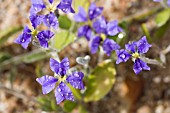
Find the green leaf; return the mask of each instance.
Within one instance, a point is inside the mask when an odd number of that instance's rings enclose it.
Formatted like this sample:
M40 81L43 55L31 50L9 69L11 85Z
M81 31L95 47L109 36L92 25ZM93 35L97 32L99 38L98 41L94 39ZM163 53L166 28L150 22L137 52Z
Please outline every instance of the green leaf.
M66 100L65 102L64 100L64 107L63 108L65 112L71 112L77 105L77 103L70 101Z
M152 39L150 35L150 33L145 23L143 23L142 26L141 26L144 33L148 40L148 42L150 42L151 44Z
M62 31L59 33L57 33L53 39L53 43L52 41L53 44L51 45L55 46L53 47L59 50L63 49L63 48L75 40L76 37L75 34L71 33L68 31Z
M16 56L6 60L0 63L0 71L1 71L11 66L11 64L19 64L23 62L27 63L31 63L37 61L50 57L50 54L41 50L42 49L38 49L36 50L35 50L25 54Z
M86 89L84 101L86 102L93 101L97 101L104 97L111 89L114 83L115 83L115 79L116 71L113 64L110 60L107 60L103 62L98 65L89 77L87 87L87 91Z
M169 20L170 16L170 8L168 8L164 10L157 14L156 18L155 22L156 21L158 27L160 27L164 25L164 23L165 25L168 20Z
M59 23L59 27L63 29L67 29L66 30L70 29L71 25L71 20L65 15L60 15L58 19Z
M26 54L28 55L23 57L23 62L28 63L33 63L33 62L41 60L50 56L50 54L46 52L40 51L36 51L38 52L33 52L29 54Z
M159 39L164 36L164 35L168 30L170 27L170 21L168 21L167 24L165 24L157 29L156 30L153 37L154 37L154 41L156 39Z

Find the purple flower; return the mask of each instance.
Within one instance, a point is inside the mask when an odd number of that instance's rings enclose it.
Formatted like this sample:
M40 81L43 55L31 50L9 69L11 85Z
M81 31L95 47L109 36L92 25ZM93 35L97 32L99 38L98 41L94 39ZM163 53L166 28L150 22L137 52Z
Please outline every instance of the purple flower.
M68 58L64 58L60 63L57 61L51 58L50 60L50 64L51 70L55 72L57 74L59 74L60 75L56 78L51 76L46 75L36 79L37 82L41 85L42 85L42 90L43 94L47 94L52 91L55 87L57 82L59 81L59 84L55 90L55 95L57 103L58 104L65 100L69 100L74 101L74 97L73 94L70 89L66 84L66 82L71 84L74 88L79 89L84 89L83 81L82 80L84 76L85 75L81 72L74 72L71 74L67 76L65 75L63 75L65 73L66 74L66 70L70 69L69 68L69 62ZM63 72L61 72L62 70ZM61 74L62 73L62 76Z
M20 35L19 36L14 42L18 44L21 44L23 48L27 49L29 43L31 42L32 38L32 37L36 37L38 40L41 46L45 48L48 48L48 42L54 35L54 33L49 30L45 30L41 31L37 34L37 31L36 30L32 31L27 27L29 26L25 26L25 27L22 34Z
M111 52L120 48L120 47L114 40L106 38L103 42L103 45L102 46L105 53L109 56L110 56ZM89 44L91 51L92 54L95 54L98 50L99 47L102 42L102 38L99 36L94 36L90 42Z
M103 16L98 19L93 23L93 27L96 32L100 34L102 33L107 35L114 36L120 32L122 32L122 30L118 25L118 21L116 20L111 22L107 22Z
M102 13L103 9L102 7L95 7L97 6L93 3L92 3L89 8L88 12L88 16L87 14L84 9L84 8L79 6L79 10L77 14L74 15L74 20L77 22L87 22L89 18L90 20L91 21L97 17ZM85 25L81 27L78 29L78 37L87 37L85 38L89 41L93 36L92 31L90 25Z
M131 44L126 44L125 46L126 50L122 49L123 50L117 50L116 53L118 58L117 59L116 64L118 64L122 62L126 62L131 56L134 60L134 65L133 69L136 74L137 74L143 70L150 70L150 68L151 67L147 66L147 64L140 59L141 55L147 52L151 46L150 43L149 45L146 39L146 36L143 36L139 41L130 43Z
M88 16L86 13L83 7L79 6L79 12L78 13L74 15L74 20L77 22L87 22L89 17L90 21L91 20L95 19L97 17L102 13L103 9L103 7L95 7L97 6L93 3L92 3L89 8L88 11Z
M41 46L45 48L48 48L48 42L54 35L54 33L48 30L44 30L40 32L39 32L37 36L37 37L39 41Z
M21 44L24 49L27 49L28 45L31 41L32 38L31 31L28 27L29 26L25 26L22 34L20 35L19 36L14 42L18 44Z
M85 25L83 26L81 26L78 30L78 37L87 37L85 38L89 41L92 37L92 31L90 27L91 26Z
M68 13L75 13L75 12L71 6L72 2L72 0L61 0L59 4L58 3L57 8L62 10L63 12Z
M50 28L50 27L54 27L52 28L57 29L59 25L58 20L54 13L56 9L56 7L54 8L53 4L53 0L49 0L50 6L48 7L47 8L42 0L32 0L32 5L30 11L30 16L31 14L30 19L32 24L34 28L34 29L43 22L44 24L45 25ZM74 13L74 11L71 6L72 0L61 0L61 1L57 7L58 8L62 10L62 11L66 13L70 12ZM44 9L46 8L48 11L49 9L49 13L44 15L39 15L36 13L38 13Z
M106 38L103 43L103 49L105 53L109 56L110 56L111 52L114 50L118 50L120 47L114 40Z

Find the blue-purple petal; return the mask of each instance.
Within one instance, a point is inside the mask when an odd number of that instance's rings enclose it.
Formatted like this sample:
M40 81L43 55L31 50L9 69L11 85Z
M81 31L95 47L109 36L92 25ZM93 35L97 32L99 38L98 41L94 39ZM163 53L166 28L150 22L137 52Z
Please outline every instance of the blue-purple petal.
M30 9L30 14L32 14L30 15L35 14L41 11L46 7L43 1L41 0L31 0L32 5Z
M31 17L29 17L33 27L34 27L35 30L36 28L36 27L42 23L43 17L41 15L33 14L31 15L29 16Z
M20 35L19 36L14 42L18 44L22 44L20 45L25 49L27 49L28 46L31 41L32 38L31 31L27 26L25 26L22 34Z
M50 28L53 27L55 29L57 29L59 25L58 19L57 18L54 13L53 14L52 12L48 14L43 17L43 21L46 26Z
M50 59L50 67L52 71L59 75L64 76L65 75L67 70L68 70L70 65L69 66L69 62L68 58L64 58L61 62L60 64L58 61L57 61L51 58Z
M86 13L83 7L79 6L79 10L78 14L75 14L74 16L74 20L77 22L86 22L88 20L87 17Z
M139 74L142 70L150 70L150 67L144 62L138 58L138 59L135 60L134 66L133 71L134 69L135 74Z
M47 0L52 4L54 0Z
M85 38L89 41L92 37L93 34L90 26L86 25L82 26L78 29L78 37L87 37Z
M69 82L74 88L79 89L84 89L84 85L82 80L84 76L85 75L81 72L73 72L72 74L68 76L66 80L68 81L66 82Z
M55 87L55 85L58 80L58 79L51 76L46 75L44 76L43 76L39 78L36 79L37 82L41 85L42 85L42 90L43 94L47 94L52 91Z
M122 62L126 62L131 56L126 50L122 49L120 50L116 50L117 57L116 64L118 64Z
M131 42L133 43L125 44L126 51L127 50L130 52L135 53L137 50L137 46L136 42Z
M167 0L167 3L170 8L170 0Z
M70 67L69 59L66 57L61 61L61 66L64 70L68 70Z
M58 3L57 8L61 10L65 13L75 13L75 12L71 5L72 4L72 0L61 0L59 4Z
M45 48L48 48L48 42L54 35L54 33L49 30L44 30L40 32L39 32L37 36L37 37L39 41L41 46Z
M152 0L155 2L160 2L162 0Z
M103 9L103 7L96 7L95 3L91 3L91 4L88 11L89 19L92 20L97 17L102 13Z
M90 41L89 45L90 43L89 47L90 45L91 53L94 54L98 51L98 49L100 44L102 40L100 36L97 36L93 37L94 38Z
M107 35L114 36L120 32L122 32L122 30L118 25L118 21L116 20L108 23L107 24Z
M93 25L92 25L94 29L97 33L104 33L105 35L107 26L106 21L104 17L101 17L98 19L94 22L93 21Z
M69 100L74 101L74 97L73 94L70 89L65 83L61 82L58 86L55 91L55 95L57 103L58 104L59 104L64 100Z
M120 47L114 40L106 38L103 43L103 49L105 53L109 56L110 56L111 52L115 50L118 50Z
M136 42L138 50L138 53L146 53L149 49L151 46L147 41L146 36L143 36L140 40Z
M60 69L60 63L54 59L52 58L50 58L50 69L57 74L58 72L59 67Z

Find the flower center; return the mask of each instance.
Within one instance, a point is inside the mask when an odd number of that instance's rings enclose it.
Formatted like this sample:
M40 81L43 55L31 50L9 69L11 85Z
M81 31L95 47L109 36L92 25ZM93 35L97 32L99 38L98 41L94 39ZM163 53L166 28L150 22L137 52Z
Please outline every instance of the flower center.
M103 33L101 33L100 36L102 39L103 40L107 39L106 38L106 35Z
M47 10L50 12L54 12L55 11L55 7L51 4L47 7Z
M34 37L35 36L39 33L38 32L35 28L34 31L33 29L31 33Z
M64 82L66 80L66 76L62 76L58 77L59 82Z
M140 57L139 53L136 52L132 54L132 57L136 59Z

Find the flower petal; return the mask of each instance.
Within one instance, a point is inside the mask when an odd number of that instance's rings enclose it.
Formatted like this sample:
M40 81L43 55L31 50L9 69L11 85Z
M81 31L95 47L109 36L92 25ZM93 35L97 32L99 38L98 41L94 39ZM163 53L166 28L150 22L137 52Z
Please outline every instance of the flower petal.
M50 59L50 67L52 71L59 75L63 76L67 73L66 72L69 68L69 62L68 58L64 58L61 62L60 64L58 61L57 61L51 58Z
M42 23L43 17L39 15L35 14L31 14L33 15L29 15L31 16L29 17L33 27L34 27L35 30L36 28L36 27Z
M127 50L134 53L137 51L137 46L136 42L131 42L133 43L125 44L126 51Z
M54 27L52 28L57 29L59 25L58 19L57 18L54 13L52 13L52 12L44 16L43 21L46 26L50 28L50 27Z
M51 39L54 35L54 33L49 30L44 30L40 32L39 32L37 36L37 37L39 41L41 46L45 48L48 48L48 43L49 39Z
M32 37L31 33L30 35L31 30L26 26L25 26L22 34L20 35L19 36L14 42L18 44L22 44L20 45L25 49L27 49L28 46L31 41Z
M54 0L47 0L52 4Z
M120 47L114 40L106 38L103 43L103 49L105 53L109 56L110 56L111 52L114 50L118 50Z
M86 25L82 26L78 29L78 37L87 37L85 38L89 41L92 37L93 34L90 26Z
M78 14L75 14L74 16L74 20L77 22L86 22L88 20L86 14L86 13L83 7L79 6L79 10Z
M58 87L57 87L55 91L55 95L57 103L58 104L59 104L64 100L69 100L74 101L74 97L73 94L69 88L65 83L61 82Z
M89 8L88 13L90 20L92 20L97 17L102 13L103 9L103 7L96 7L95 3L91 3L90 7Z
M100 44L102 40L100 36L95 36L90 42L89 44L91 51L92 54L95 54L98 50Z
M55 87L55 85L58 80L58 79L55 78L51 76L46 75L44 76L43 76L39 78L36 79L37 82L41 85L42 85L42 88L43 94L47 94L52 91Z
M70 67L69 59L66 57L61 61L61 66L64 70L68 70Z
M126 50L122 49L120 50L116 50L117 58L116 64L118 64L122 62L126 62L131 56Z
M136 74L138 74L143 70L150 70L150 68L151 67L147 66L147 64L138 58L138 59L135 60L134 67L133 69Z
M95 21L92 26L93 26L94 30L98 33L106 33L106 30L107 26L106 21L104 17L101 17Z
M63 12L68 13L75 13L74 9L71 7L72 1L73 0L61 0L59 4L58 3L57 8L62 10Z
M66 82L69 82L74 88L79 89L84 89L83 81L82 80L84 76L85 75L81 72L73 72L72 74L68 76L66 80L68 81Z
M35 14L41 11L46 7L43 1L41 0L31 0L32 5L30 9L30 14L32 14L30 15Z
M116 20L108 23L107 24L107 34L111 36L114 36L120 32L124 31L118 26L118 21Z
M138 52L141 53L146 53L149 49L151 46L147 41L146 36L144 36L138 41L137 42Z

